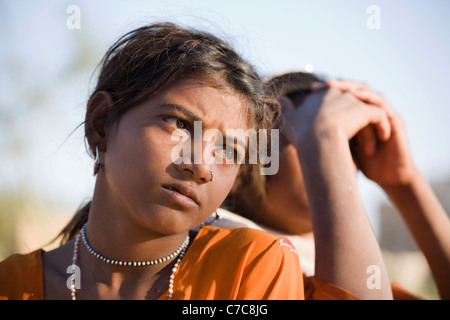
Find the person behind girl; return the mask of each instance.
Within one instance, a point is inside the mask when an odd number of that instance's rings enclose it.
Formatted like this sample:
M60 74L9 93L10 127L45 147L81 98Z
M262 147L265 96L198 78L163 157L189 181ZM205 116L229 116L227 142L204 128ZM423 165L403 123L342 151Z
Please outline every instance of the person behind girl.
M400 117L380 94L374 93L368 85L351 81L326 81L327 87L341 90L343 100L346 92L349 103L354 104L354 98L381 108L387 112L392 132L389 139L383 141L377 139L371 126L363 128L351 139L348 147L357 166L368 178L379 184L397 207L416 241L423 252L429 264L441 297L447 300L450 296L448 282L450 266L450 225L448 217L427 181L414 165L408 145L405 129ZM303 180L303 163L299 162L298 149L286 134L282 134L280 146L280 170L276 175L268 176L265 182L260 180L257 188L248 183L244 195L240 192L230 194L226 201L228 208L259 223L246 220L226 211L220 212L225 218L219 224L229 227L246 225L281 235L288 236L299 251L304 274L310 277L314 275L314 243L308 199L314 195L307 194ZM304 99L314 93L313 86L323 82L314 74L299 72L291 72L274 77L268 81L268 86L278 95L286 117L293 113L303 113L299 110L309 103ZM264 183L265 194L257 210L251 205L252 199L250 189L260 189ZM397 285L392 283L394 298L405 299L417 298ZM250 171L254 169L246 166L246 170ZM348 118L352 108L348 108ZM326 107L319 103L317 107ZM328 161L335 161L331 156ZM310 278L305 277L305 283Z

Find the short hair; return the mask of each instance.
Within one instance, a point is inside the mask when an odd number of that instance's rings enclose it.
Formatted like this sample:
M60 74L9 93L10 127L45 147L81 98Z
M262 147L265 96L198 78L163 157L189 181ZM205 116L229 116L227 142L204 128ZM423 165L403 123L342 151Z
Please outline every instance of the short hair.
M315 82L324 82L318 76L312 73L300 72L289 72L274 76L270 78L266 81L266 89L270 94L276 97L282 96L286 96L293 102L296 107L300 105L308 94L312 93L311 84Z

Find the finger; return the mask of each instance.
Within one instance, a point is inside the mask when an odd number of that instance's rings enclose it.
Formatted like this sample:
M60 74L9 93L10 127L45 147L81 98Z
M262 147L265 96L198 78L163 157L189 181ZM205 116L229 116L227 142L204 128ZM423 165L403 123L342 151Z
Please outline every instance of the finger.
M374 124L376 133L377 133L377 137L382 141L386 141L390 138L392 130L391 125L388 114L384 113L381 117L380 121L378 121Z
M338 89L342 91L348 91L371 90L370 86L369 85L365 83L348 80L329 80L325 82L327 86Z
M310 87L311 91L316 92L318 92L327 88L328 88L327 84L325 82L315 81L310 84Z
M373 105L381 107L391 116L394 115L394 111L384 97L380 94L368 90L352 91L353 90L349 91L357 98L360 100Z
M364 83L346 80L331 80L327 81L327 85L335 88L345 92L350 92L355 95L358 99L371 104L384 107L391 109L390 106L383 96L373 91L370 86Z
M372 124L374 127L376 135L381 141L386 141L390 138L391 132L391 123L387 112L383 109L373 105L366 104L361 108L364 109L360 112L366 113L366 119L367 123L364 127L370 124Z
M403 123L401 118L394 110L382 95L374 92L368 91L351 92L355 95L355 97L367 103L380 107L387 112L391 125L391 132L397 132L405 129L404 128Z
M360 167L360 163L358 155L359 153L357 138L356 136L351 139L350 138L349 145L353 161L356 168L357 169L361 168Z
M389 140L393 141L390 146L395 146L397 152L403 157L407 159L411 159L411 157L405 126L402 119L399 114L396 113L384 99L381 95L375 93L371 93L361 92L361 94L367 95L363 98L368 102L372 102L380 105L380 109L382 109L387 113L389 120L390 127L390 131L389 135L382 133L377 133L380 140L386 142ZM361 147L357 152L366 152ZM380 132L384 129L379 129L381 130L377 132ZM378 144L376 147L378 148Z
M357 144L359 148L361 148L364 154L369 157L374 155L376 151L377 142L377 138L376 134L372 125L369 125L364 128L359 132L357 133L356 138Z

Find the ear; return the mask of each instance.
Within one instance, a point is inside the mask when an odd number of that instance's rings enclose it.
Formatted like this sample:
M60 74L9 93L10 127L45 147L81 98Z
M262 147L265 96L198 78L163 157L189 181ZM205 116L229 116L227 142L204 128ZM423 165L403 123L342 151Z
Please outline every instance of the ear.
M106 91L99 91L92 96L88 102L86 115L85 122L85 134L89 144L91 151L95 151L95 147L98 146L100 151L106 151L106 128L108 117L108 109L114 104L110 94Z

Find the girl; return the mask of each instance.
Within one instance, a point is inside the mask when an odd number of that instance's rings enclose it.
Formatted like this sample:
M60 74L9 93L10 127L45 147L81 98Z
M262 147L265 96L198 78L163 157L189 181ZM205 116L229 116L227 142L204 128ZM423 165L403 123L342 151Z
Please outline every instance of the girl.
M61 234L64 245L49 252L38 250L25 255L13 255L0 264L0 298L7 299L303 299L301 271L296 253L287 240L249 229L228 230L204 225L197 233L191 230L206 220L220 205L234 184L239 171L239 163L193 161L198 152L218 159L246 154L246 148L232 140L215 140L212 149L200 139L201 149L176 154L183 161L173 161L173 149L179 142L172 134L178 129L193 136L194 121L201 121L203 130L214 128L226 136L226 129L259 129L271 122L269 108L258 75L232 48L212 35L164 23L139 28L121 37L107 52L103 60L96 88L88 102L85 123L85 136L95 160L94 173L97 177L92 201L79 210Z

